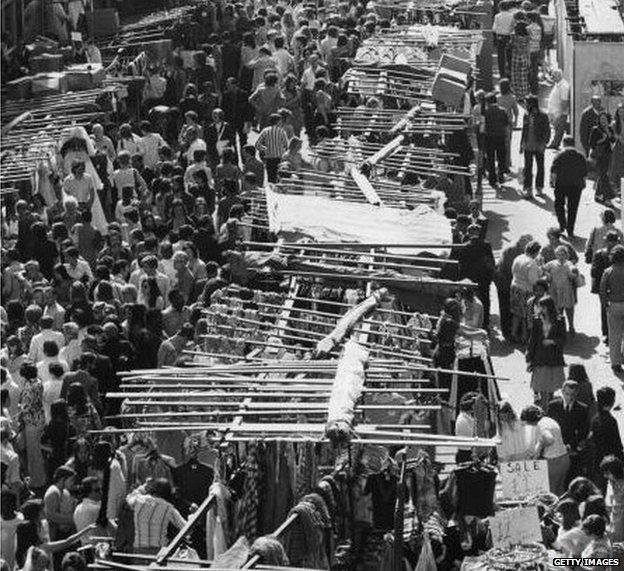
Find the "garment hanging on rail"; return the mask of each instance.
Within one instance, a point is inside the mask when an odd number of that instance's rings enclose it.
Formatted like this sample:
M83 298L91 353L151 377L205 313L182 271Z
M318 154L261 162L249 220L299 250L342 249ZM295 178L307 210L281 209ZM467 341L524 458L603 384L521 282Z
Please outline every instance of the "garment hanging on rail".
M318 476L316 450L316 443L310 440L297 445L297 452L295 461L294 484L295 499L297 500L311 492L318 480Z
M429 454L422 450L418 450L415 457L409 459L409 472L407 480L408 488L411 488L411 495L419 521L423 522L427 521L432 514L439 510L438 494L439 486L437 471L431 460Z
M319 494L307 494L291 511L291 515L297 513L297 518L284 535L284 546L291 565L296 567L301 566L322 569L329 569L329 559L328 555L329 547L327 543L329 532L331 528L331 521L327 507Z
M258 532L270 533L284 521L296 500L294 491L295 459L294 443L274 442L268 442L266 446L264 457L264 472L265 476L264 493L262 500L262 511L260 515L261 524Z
M173 477L175 485L178 487L181 497L190 502L199 505L207 496L214 477L214 471L211 467L201 463L195 458L191 458L189 461L173 469Z
M390 530L394 528L394 515L397 492L398 477L388 469L386 469L380 473L372 475L368 478L365 489L365 493L370 494L373 506L373 524L376 530Z
M242 535L251 540L255 539L259 534L259 514L261 514L262 504L262 499L264 496L264 484L263 463L262 459L264 448L259 444L250 444L248 449L246 461L242 469L244 476L244 482L242 494L237 504L236 512L237 510L236 520L237 524L236 533L237 536Z
M230 490L220 482L216 481L210 486L209 493L215 495L215 504L212 508L208 510L206 517L206 558L213 559L217 556L227 551L229 543L229 521L228 514L231 497Z
M454 470L449 477L440 495L440 499L448 516L456 515L461 516L472 516L483 518L494 515L494 499L497 471L489 465L479 462L473 462L464 467Z

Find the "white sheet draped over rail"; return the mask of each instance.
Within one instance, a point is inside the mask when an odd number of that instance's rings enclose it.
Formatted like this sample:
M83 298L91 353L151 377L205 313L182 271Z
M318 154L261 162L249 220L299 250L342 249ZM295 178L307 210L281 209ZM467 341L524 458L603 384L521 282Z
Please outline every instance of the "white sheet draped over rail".
M278 193L267 187L266 191L269 226L272 232L293 235L306 236L320 242L328 242L402 244L452 244L452 232L450 221L427 206L419 205L412 210L397 209L361 203L350 202L312 194L286 194ZM423 253L427 248L401 249L395 250L389 246L389 253L415 254ZM447 255L449 251L436 249L433 253L438 256Z

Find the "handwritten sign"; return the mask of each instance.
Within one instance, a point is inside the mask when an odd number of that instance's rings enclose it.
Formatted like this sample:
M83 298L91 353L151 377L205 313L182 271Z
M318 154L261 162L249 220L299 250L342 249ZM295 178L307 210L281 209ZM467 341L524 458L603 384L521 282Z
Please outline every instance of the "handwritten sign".
M549 491L549 484L547 462L546 460L521 460L519 461L504 462L500 464L501 486L502 484L501 497L505 499L518 499L530 497L540 493Z
M494 516L489 518L489 525L491 532L494 547L507 547L522 543L542 542L542 538L539 519L538 515L537 506L528 506L499 511Z

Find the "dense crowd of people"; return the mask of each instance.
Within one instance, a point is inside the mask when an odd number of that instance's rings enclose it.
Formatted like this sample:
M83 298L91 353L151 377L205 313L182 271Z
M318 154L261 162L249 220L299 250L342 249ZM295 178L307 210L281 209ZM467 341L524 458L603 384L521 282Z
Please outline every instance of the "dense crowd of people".
M393 105L382 97L363 98L348 92L341 78L362 41L402 21L385 19L363 2L354 0L332 8L310 3L257 5L226 2L207 30L196 30L194 63L188 67L177 52L166 65L147 62L139 105L122 101L109 120L64 132L51 172L36 192L3 197L2 238L1 378L2 558L9 569L83 571L87 561L78 548L97 536L114 536L117 550L154 555L198 506L187 470L196 457L193 444L158 432L158 437L121 439L114 430L122 401L108 396L120 387L120 372L178 365L191 358L185 351L203 345L204 311L215 291L227 284L244 282L235 252L247 239L259 237L252 203L264 185L305 168L329 169L323 160L307 161L303 144L319 144L334 137L336 107ZM574 335L577 288L585 286L573 240L581 192L591 171L596 174L595 198L609 206L624 171L624 105L611 119L596 96L581 118L581 153L567 132L571 88L548 57L554 39L554 19L545 6L501 0L493 24L501 80L495 92L467 90L472 110L466 132L468 164L475 160L478 191L485 176L497 191L511 173L511 134L520 122L524 196L541 195L550 182L554 190L557 226L549 229L542 244L527 233L496 260L486 237L488 221L468 185L457 209L449 207L460 277L474 281L478 287L446 302L435 332L434 365L453 367L456 336L479 337L490 331L490 287L497 285L501 332L508 342L524 347L536 403L517 414L509 403L500 403L501 439L497 460L546 458L552 492L563 497L553 510L547 543L569 556L612 553L611 542L624 541L624 454L613 410L616 393L607 386L594 391L582 366L571 366L566 380L564 357L565 340ZM584 261L591 265L591 291L598 296L603 332L613 372L621 373L624 362L624 241L613 210L608 207L587 242ZM83 2L53 2L55 39L68 43L71 31L83 29ZM23 51L3 49L4 79L23 72ZM474 403L463 401L456 434L474 436ZM102 56L92 40L74 47L76 60L101 64ZM36 35L40 2L32 0L25 9L26 34ZM547 112L541 111L536 94L544 77L552 83ZM561 144L547 181L544 162L546 148L558 150ZM109 74L123 73L122 53L107 68Z

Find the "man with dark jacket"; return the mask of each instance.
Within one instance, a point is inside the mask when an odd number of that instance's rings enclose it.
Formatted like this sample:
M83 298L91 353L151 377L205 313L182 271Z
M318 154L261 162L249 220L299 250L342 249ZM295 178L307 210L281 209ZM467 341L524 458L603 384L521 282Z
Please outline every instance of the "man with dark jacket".
M506 169L506 135L509 124L509 117L506 111L497 104L497 98L495 94L491 93L486 96L487 107L484 114L485 128L485 137L487 168L489 182L493 189L497 189L499 184L504 182L504 173ZM496 162L498 162L498 176L497 173Z
M605 247L594 253L591 266L591 277L592 281L591 288L591 293L600 295L600 283L604 272L611 264L611 251L619 242L619 235L617 231L609 231L605 237ZM608 329L607 320L606 307L601 301L601 323L602 333L605 338L605 343L608 343Z
M547 415L554 419L560 425L563 442L568 449L571 459L571 466L568 476L568 480L578 476L581 467L579 455L589 432L588 406L577 401L578 383L569 379L563 385L561 390L562 396L551 400L547 409Z
M226 121L235 129L239 136L241 147L245 146L247 139L247 135L245 132L245 123L251 121L253 117L253 111L248 101L249 94L239 87L238 80L234 77L229 77L226 81L225 89L222 94L221 99L221 107L224 113Z
M219 163L220 157L225 149L229 147L236 148L236 134L230 124L225 121L224 111L219 108L215 108L212 112L212 117L213 121L206 129L205 134L205 138L209 163L213 171Z
M460 250L458 254L459 264L459 280L467 278L478 284L477 294L483 305L484 317L483 328L487 330L489 326L490 308L490 286L494 276L495 268L495 261L490 243L485 241L481 237L481 227L476 224L471 224L468 229L469 240Z
M563 140L563 149L555 156L551 168L551 184L553 185L555 198L554 207L561 231L566 231L571 239L574 235L574 228L581 195L585 185L585 179L587 175L587 163L585 157L574 148L574 141L572 137L566 136ZM566 213L566 201L567 203L567 216Z
M606 482L599 469L600 463L605 456L609 455L613 455L624 461L624 455L622 443L617 422L610 412L615 403L615 392L613 388L609 387L602 387L596 391L596 398L598 411L591 421L589 439L592 445L594 458L594 469L592 479L604 493L606 489Z
M221 54L222 56L222 78L224 82L223 88L226 82L230 79L238 76L240 68L240 49L237 44L232 41L232 34L228 31L223 31L222 36Z
M603 111L601 96L594 95L591 99L591 105L581 112L579 131L581 144L587 157L589 155L590 147L589 139L593 128L598 125L599 114Z
M544 153L550 138L550 122L547 115L540 110L537 96L529 95L526 99L527 112L524 117L521 137L520 150L524 155L524 185L525 197L530 200L533 196L532 192L533 182L533 160L535 159L537 170L535 184L538 196L543 195L544 179Z

